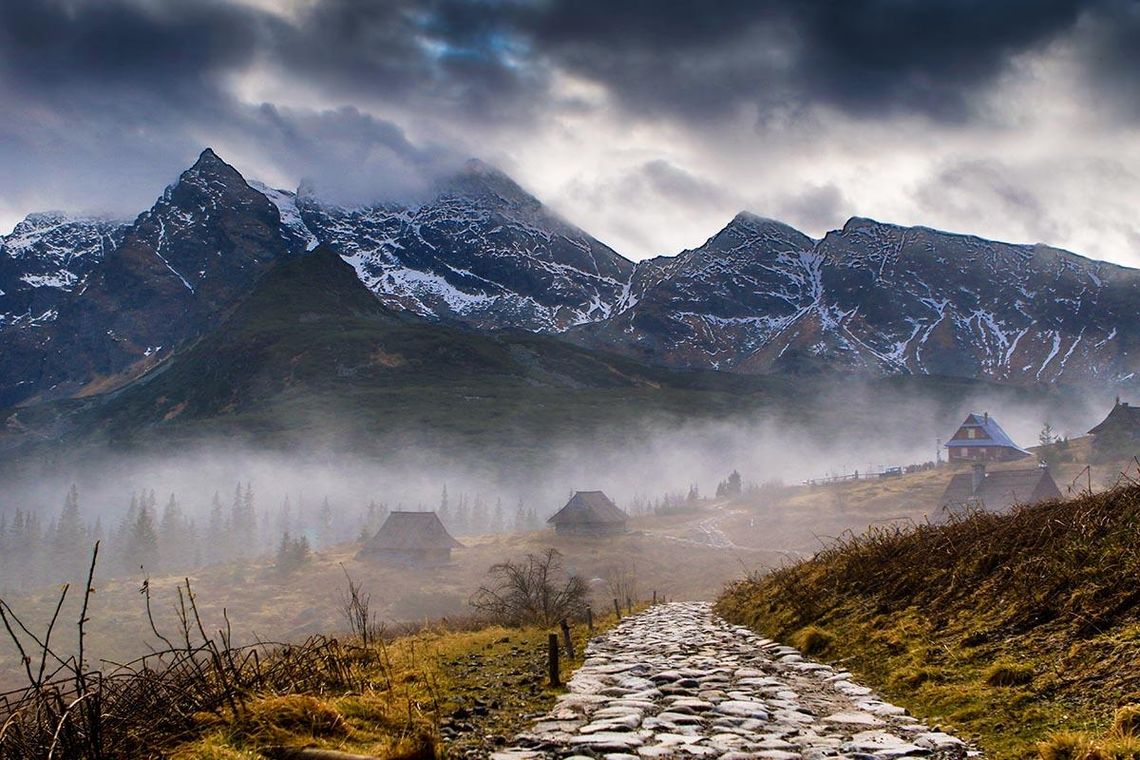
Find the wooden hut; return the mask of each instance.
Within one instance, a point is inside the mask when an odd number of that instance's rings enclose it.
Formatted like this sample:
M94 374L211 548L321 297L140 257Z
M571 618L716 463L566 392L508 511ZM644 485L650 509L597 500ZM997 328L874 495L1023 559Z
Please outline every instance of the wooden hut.
M577 491L563 508L546 521L553 525L557 534L589 535L593 536L621 534L627 532L628 515L614 504L602 491Z
M975 508L991 511L1005 511L1015 505L1032 504L1062 496L1047 467L1038 467L987 472L984 464L977 462L969 473L960 473L953 476L942 495L941 504L945 509L952 511Z
M392 564L423 566L441 565L450 562L452 548L463 548L460 543L450 535L435 512L392 511L374 537L368 541L357 555L357 559L365 559Z
M945 444L948 451L948 458L951 463L964 462L997 462L1012 461L1031 456L1029 452L1016 445L995 419L986 412L969 414L951 439Z
M1093 449L1099 453L1131 454L1140 447L1140 407L1131 406L1128 402L1121 402L1118 396L1113 408L1103 421L1088 431L1093 437Z

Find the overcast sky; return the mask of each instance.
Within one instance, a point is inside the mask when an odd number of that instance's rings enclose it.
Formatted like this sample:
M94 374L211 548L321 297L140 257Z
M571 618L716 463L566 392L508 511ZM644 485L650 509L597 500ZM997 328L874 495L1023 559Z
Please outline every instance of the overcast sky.
M497 165L565 216L630 258L672 253L698 245L742 209L780 219L818 237L856 215L905 224L919 224L1017 242L1047 242L1098 258L1140 266L1140 0L732 0L677 2L662 0L439 0L0 0L0 232L31 210L58 209L137 214L208 145L249 177L293 189L303 177L336 200L364 201L408 195L472 155Z

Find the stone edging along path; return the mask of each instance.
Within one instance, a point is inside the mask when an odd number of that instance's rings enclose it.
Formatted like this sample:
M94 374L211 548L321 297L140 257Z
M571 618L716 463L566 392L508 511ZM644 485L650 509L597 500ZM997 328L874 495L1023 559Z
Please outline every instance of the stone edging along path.
M903 710L876 697L870 689L852 682L850 673L807 660L796 649L780 645L718 618L707 603L660 604L625 621L589 645L584 665L570 678L568 693L560 696L554 709L515 739L515 746L495 753L492 760L539 760L575 757L635 760L662 758L696 758L792 760L841 757L883 760L917 756L949 760L979 755L954 736L925 727Z

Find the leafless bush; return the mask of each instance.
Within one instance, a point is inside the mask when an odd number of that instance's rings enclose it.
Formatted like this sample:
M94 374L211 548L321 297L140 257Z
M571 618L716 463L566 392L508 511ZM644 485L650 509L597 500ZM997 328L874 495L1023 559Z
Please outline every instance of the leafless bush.
M341 592L340 603L340 611L347 622L352 633L367 647L382 638L383 628L370 608L371 594L363 591L361 585L357 584L342 566L347 580L347 589Z
M214 634L207 634L188 580L177 594L178 630L169 636L159 630L150 614L151 596L148 582L142 588L153 633L166 647L129 663L107 663L105 670L91 670L84 653L88 604L99 545L95 547L79 621L77 653L58 653L50 641L69 588L64 587L55 614L42 635L31 630L8 604L0 599L0 623L23 660L28 687L0 695L0 758L103 760L121 757L146 758L163 756L164 748L196 736L204 713L226 720L245 719L252 699L264 695L295 693L392 688L386 665L376 650L345 645L332 638L313 637L298 645L263 643L245 647L233 646L229 621Z
M587 606L588 586L584 579L576 575L567 575L563 567L561 553L551 547L539 554L528 554L524 561L498 563L489 569L492 585L480 587L470 602L474 608L497 622L507 625L523 625L532 624L551 626L566 618L575 618L583 614Z

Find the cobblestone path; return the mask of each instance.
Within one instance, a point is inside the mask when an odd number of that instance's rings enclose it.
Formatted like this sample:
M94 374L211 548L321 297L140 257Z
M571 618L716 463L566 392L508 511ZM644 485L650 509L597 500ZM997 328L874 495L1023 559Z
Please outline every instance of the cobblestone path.
M959 758L977 755L957 738L929 728L851 680L851 674L804 658L797 650L764 639L747 629L729 624L714 614L707 603L660 604L626 620L589 646L584 664L574 675L552 711L515 739L515 746L493 754L494 760L538 760L548 758L588 757L621 760L664 758L698 758L791 760L795 758L855 758L887 760L904 757Z

